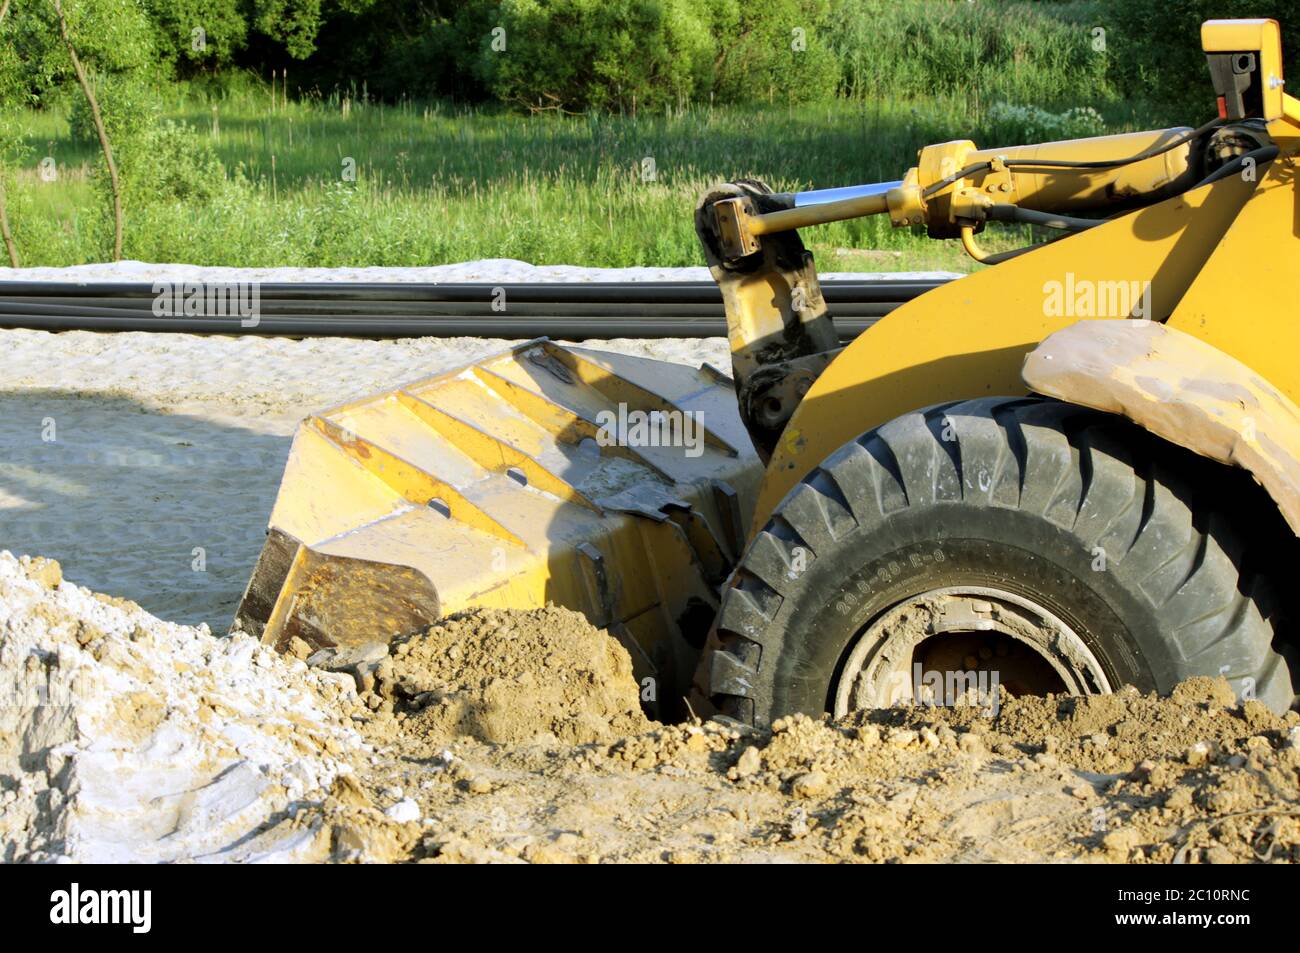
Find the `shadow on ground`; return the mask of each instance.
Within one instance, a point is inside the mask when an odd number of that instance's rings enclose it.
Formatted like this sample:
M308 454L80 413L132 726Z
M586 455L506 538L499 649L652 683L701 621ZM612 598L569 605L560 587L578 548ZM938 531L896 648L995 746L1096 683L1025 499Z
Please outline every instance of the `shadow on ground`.
M165 620L193 624L206 622L218 633L227 628L259 552L291 437L249 430L238 417L218 420L160 410L122 396L49 390L0 393L0 549L59 559L67 579L95 590L131 599Z

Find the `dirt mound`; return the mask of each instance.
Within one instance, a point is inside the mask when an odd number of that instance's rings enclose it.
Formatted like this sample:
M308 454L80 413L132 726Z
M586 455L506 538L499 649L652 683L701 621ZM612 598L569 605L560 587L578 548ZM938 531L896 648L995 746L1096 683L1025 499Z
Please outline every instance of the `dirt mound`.
M402 717L402 732L436 742L464 736L499 744L560 742L570 744L606 741L651 727L642 713L628 653L616 640L594 627L580 614L561 607L550 606L531 612L480 611L442 622L392 645L390 656L375 669L375 692Z
M1300 713L1278 716L1256 699L1238 700L1225 679L1192 678L1176 687L1169 699L1127 688L1109 696L1006 699L981 739L997 753L1010 756L1030 754L1039 764L1065 766L1087 784L1074 792L1086 802L1101 794L1103 815L1111 821L1099 842L1086 845L1106 852L1109 858L1167 863L1201 859L1216 862L1300 860ZM942 713L946 723L979 729L967 710L949 709Z
M1300 716L1276 716L1255 701L1239 703L1224 680L1194 679L1166 699L1130 691L1097 698L1003 698L998 708L907 708L858 713L841 721L793 715L760 732L715 723L652 727L634 712L636 693L624 657L603 669L597 661L617 646L570 612L478 612L420 635L395 651L391 672L376 679L387 702L362 728L376 745L376 760L360 773L361 789L331 801L336 859L368 860L580 862L637 861L989 861L1224 862L1300 860ZM545 665L546 652L563 653L564 665ZM519 654L532 660L520 685ZM602 730L601 713L617 719Z

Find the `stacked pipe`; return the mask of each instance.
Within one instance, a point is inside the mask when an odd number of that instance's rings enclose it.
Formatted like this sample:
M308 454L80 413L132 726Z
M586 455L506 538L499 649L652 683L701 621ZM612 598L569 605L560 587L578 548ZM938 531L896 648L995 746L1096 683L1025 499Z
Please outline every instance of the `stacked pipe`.
M719 288L712 282L530 283L289 283L168 285L161 293L154 284L117 282L68 283L0 281L0 326L53 330L140 331L195 333L247 333L300 337L323 336L394 337L423 336L466 336L518 338L712 337L727 334ZM821 283L842 340L850 340L893 309L942 283L947 279L886 279L865 281L833 280ZM204 288L225 285L231 296L242 295L246 310L205 307ZM249 298L256 303L255 315L248 315Z

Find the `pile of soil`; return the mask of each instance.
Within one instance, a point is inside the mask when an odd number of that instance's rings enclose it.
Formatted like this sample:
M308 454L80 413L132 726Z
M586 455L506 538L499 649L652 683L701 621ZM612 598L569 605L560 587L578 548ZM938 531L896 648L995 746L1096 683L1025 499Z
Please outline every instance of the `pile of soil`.
M392 644L389 657L376 666L373 692L382 700L384 711L398 711L391 727L401 735L441 744L462 736L496 744L580 744L611 741L618 737L648 730L652 726L642 712L628 652L604 631L595 629L581 613L550 605L531 612L484 610L445 621Z
M635 710L635 688L622 647L574 613L551 608L531 612L472 613L397 644L389 666L381 662L360 728L375 746L375 757L326 802L334 860L590 862L633 861L934 861L1279 862L1300 860L1300 715L1276 716L1256 701L1239 701L1222 679L1192 679L1166 699L1129 690L1105 697L1002 698L998 707L906 708L857 713L840 721L794 715L761 732L714 723L662 726L646 723ZM553 652L564 664L547 665Z

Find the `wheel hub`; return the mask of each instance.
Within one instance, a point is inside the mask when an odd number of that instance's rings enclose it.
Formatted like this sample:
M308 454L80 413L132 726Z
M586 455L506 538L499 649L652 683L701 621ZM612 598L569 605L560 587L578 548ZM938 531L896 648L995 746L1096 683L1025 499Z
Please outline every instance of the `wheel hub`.
M834 714L838 717L856 709L887 707L903 704L959 705L964 704L995 705L1000 687L1012 695L1057 693L1092 694L1108 692L1112 689L1101 665L1081 637L1052 612L1022 596L991 587L964 586L934 589L902 601L884 613L857 637L836 686Z

